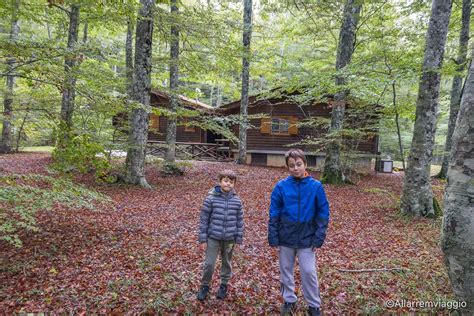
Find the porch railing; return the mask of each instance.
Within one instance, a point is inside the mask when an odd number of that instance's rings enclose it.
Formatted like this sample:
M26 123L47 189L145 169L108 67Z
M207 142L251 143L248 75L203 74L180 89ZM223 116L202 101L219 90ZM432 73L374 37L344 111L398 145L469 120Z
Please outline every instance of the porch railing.
M176 157L179 158L189 160L203 160L226 161L231 160L229 147L222 146L222 144L206 143L198 143L176 142ZM146 153L149 155L158 156L164 156L166 151L166 141L148 141Z

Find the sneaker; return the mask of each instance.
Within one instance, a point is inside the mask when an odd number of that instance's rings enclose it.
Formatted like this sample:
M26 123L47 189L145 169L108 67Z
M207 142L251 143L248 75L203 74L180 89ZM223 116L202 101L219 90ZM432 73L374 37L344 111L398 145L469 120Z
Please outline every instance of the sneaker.
M217 298L220 299L224 299L226 297L227 293L227 285L225 284L221 284L219 287L217 294Z
M281 307L281 315L284 316L293 315L293 311L295 306L295 303L285 302Z
M309 307L308 310L308 315L311 316L320 316L321 314L320 309L315 307Z
M197 299L201 301L204 301L206 298L209 292L209 286L201 286L201 287L197 295Z

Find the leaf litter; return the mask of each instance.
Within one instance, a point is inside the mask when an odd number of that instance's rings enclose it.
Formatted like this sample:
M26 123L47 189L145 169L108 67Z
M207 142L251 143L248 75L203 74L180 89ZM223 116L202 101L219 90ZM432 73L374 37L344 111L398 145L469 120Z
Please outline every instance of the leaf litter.
M171 313L248 314L278 313L281 302L277 251L267 245L268 208L271 191L276 182L287 175L284 169L211 162L193 162L184 176L164 176L151 166L146 168L146 176L153 189L142 189L134 186L96 184L92 175L78 175L74 181L109 197L111 202L94 210L84 208L71 210L59 205L50 210L36 213L40 232L21 233L23 248L16 248L0 242L0 310L6 314L23 312L88 313ZM386 309L384 302L388 300L418 300L445 301L454 299L439 246L441 220L409 219L399 215L397 205L402 189L403 177L401 173L364 175L355 186L325 186L331 207L331 220L325 244L318 252L318 273L324 312L330 314L341 313L408 312L410 308L405 307ZM219 284L217 263L209 298L203 304L195 300L202 272L203 253L197 246L197 231L201 204L208 190L215 185L217 172L224 168L233 169L238 175L236 190L242 199L245 211L245 227L244 244L236 249L233 261L233 276L230 282L228 297L223 302L214 298ZM17 174L48 174L46 167L52 160L47 154L15 154L0 156L0 175ZM300 283L298 269L295 270L299 312L304 312L306 308ZM344 272L339 270L387 269L402 268L402 270L359 273ZM442 199L442 183L433 180L437 197ZM317 180L321 175L312 173Z

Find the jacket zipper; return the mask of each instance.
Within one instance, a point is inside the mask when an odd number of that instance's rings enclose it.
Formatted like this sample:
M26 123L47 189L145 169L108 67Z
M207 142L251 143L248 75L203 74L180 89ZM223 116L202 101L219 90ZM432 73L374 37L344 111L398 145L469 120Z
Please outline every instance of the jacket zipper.
M298 223L300 223L300 181L299 180L297 185L298 187Z
M228 205L228 196L225 196L225 201L224 218L224 222L223 233L222 237L223 239L225 238L225 234L227 222Z

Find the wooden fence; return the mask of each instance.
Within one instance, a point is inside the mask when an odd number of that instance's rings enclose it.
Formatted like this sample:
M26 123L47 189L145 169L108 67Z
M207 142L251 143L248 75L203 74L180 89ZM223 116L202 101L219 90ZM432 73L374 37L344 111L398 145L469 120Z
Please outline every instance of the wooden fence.
M176 157L180 159L189 160L197 160L220 161L227 161L232 160L230 150L228 146L222 146L222 144L208 143L194 143L176 142ZM146 151L147 155L161 156L164 157L166 150L166 142L162 141L147 141L147 149Z

